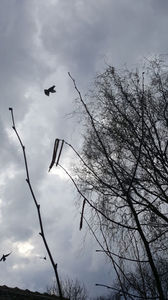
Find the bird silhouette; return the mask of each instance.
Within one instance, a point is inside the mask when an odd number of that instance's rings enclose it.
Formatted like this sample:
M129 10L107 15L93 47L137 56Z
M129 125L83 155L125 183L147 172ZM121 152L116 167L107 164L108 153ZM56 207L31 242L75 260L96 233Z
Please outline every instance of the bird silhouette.
M0 260L1 261L5 261L7 256L9 256L12 252L9 253L4 255L4 253Z
M46 89L44 89L44 91L45 95L49 96L51 92L52 93L55 93L57 91L53 88L55 88L55 85L51 86L50 88Z

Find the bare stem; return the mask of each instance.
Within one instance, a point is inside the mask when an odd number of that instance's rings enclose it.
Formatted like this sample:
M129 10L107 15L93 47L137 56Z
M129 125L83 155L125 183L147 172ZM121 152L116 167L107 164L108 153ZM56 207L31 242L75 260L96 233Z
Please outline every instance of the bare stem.
M11 113L12 123L12 127L15 132L21 146L23 153L25 166L26 174L26 181L28 185L37 210L39 223L40 227L40 233L39 233L42 238L47 252L55 274L56 280L58 287L59 295L61 299L63 298L62 293L61 285L60 282L57 267L57 263L55 263L50 250L48 244L46 240L43 226L42 219L40 211L40 204L38 204L37 200L34 193L30 180L29 172L26 154L25 147L23 144L21 139L16 128L15 123L13 111L13 108L10 107L9 109Z

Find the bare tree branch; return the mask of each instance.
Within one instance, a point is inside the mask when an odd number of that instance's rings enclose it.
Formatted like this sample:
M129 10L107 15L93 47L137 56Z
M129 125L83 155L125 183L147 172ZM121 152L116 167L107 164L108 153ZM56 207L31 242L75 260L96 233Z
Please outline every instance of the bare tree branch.
M40 233L39 233L42 238L47 252L50 259L51 264L54 270L55 275L57 284L58 284L59 295L62 300L62 292L59 277L57 268L57 264L55 263L50 250L48 244L46 240L43 226L40 209L40 204L38 204L37 200L34 193L30 179L27 161L26 153L25 148L19 135L16 128L14 118L13 109L10 107L9 109L11 113L12 121L13 125L12 127L16 134L22 149L23 153L25 166L26 172L26 177L27 175L26 181L28 185L37 210L39 223L40 227Z

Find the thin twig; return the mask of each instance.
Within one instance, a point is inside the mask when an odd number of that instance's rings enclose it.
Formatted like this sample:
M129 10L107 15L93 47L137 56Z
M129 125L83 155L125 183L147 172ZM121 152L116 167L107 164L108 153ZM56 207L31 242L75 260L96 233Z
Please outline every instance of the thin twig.
M125 291L123 292L129 296L134 297L136 297L134 298L149 300L147 299L151 300L154 299L158 299L158 297L150 297L146 298L139 296L135 296L137 295L129 293ZM95 284L96 286L105 287L109 289L115 290L116 291L120 293L122 293L122 291L116 288L103 284Z
M110 218L106 215L99 209L92 204L83 194L80 190L75 181L71 175L69 173L62 165L58 164L61 167L71 180L76 188L78 192L86 201L90 206L91 207L96 211L99 213L105 218L111 222L121 227L126 228L132 230L137 230L137 228L135 227L128 226L121 223L115 221Z
M96 250L96 252L100 252L109 253L121 259L122 259L134 262L145 263L149 263L149 261L147 260L139 260L127 258L119 255L113 252L104 250Z

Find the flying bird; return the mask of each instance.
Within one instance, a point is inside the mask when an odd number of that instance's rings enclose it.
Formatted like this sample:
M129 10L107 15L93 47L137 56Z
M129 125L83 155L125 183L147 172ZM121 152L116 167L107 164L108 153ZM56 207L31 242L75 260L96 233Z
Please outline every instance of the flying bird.
M54 93L57 91L53 88L55 88L55 85L53 85L53 86L47 89L44 89L44 91L45 95L49 96L51 94L49 93Z
M39 258L42 259L46 260L46 256L42 257Z
M4 253L0 260L1 261L5 261L7 256L9 256L12 252L9 253L4 255Z

